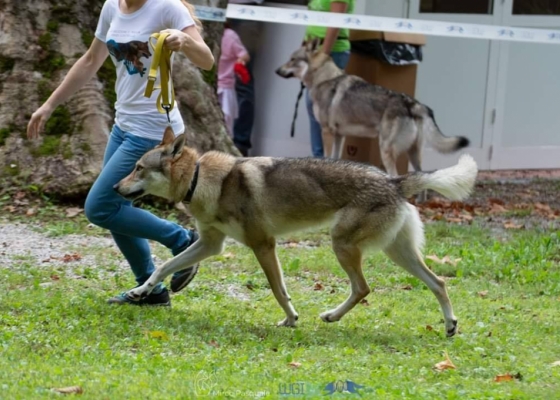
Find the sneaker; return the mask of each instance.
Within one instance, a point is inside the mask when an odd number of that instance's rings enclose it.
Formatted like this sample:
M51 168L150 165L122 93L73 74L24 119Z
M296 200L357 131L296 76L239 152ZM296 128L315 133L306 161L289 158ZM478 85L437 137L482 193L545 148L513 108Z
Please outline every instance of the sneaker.
M198 272L199 264L189 267L174 274L171 279L170 285L171 291L175 293L180 291L186 287L194 278ZM177 255L193 244L200 238L197 232L193 230L190 230L191 236L191 241L187 246L177 253Z
M130 300L127 296L127 292L122 293L109 299L107 303L112 304L122 305L127 304L141 306L171 306L169 292L167 288L163 288L159 293L152 293L139 301L134 301Z

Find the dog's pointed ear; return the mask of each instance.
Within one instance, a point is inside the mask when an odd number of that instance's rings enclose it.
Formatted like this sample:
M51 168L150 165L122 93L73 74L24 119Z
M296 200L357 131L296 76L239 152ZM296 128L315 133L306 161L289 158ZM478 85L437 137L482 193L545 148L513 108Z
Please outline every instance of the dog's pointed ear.
M167 126L164 132L163 138L161 144L160 142L160 146L165 146L171 144L175 140L175 136L173 131L171 127L169 126Z
M311 38L313 39L308 39L305 41L304 42L305 50L309 53L311 53L315 50L313 49L315 38Z
M171 154L172 158L177 158L181 156L184 147L186 142L186 134L184 133L175 138L173 142Z
M323 44L324 40L323 38L318 38L318 37L314 39L313 46L313 52L315 52L319 51Z

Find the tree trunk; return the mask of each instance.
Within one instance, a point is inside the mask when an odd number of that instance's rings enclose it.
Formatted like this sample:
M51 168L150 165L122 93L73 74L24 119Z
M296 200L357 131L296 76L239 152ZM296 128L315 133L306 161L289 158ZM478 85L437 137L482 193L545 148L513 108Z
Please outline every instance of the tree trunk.
M107 139L113 119L114 87L115 77L113 63L108 58L96 77L53 113L40 140L31 142L25 138L26 127L30 117L62 80L70 67L86 50L91 41L104 0L0 0L0 175L5 183L7 177L17 184L32 185L45 193L58 198L83 198L99 173ZM173 70L176 94L187 129L188 144L202 152L217 150L239 154L227 134L216 93L216 70L203 73L180 54L176 54ZM223 23L204 23L204 37L218 61ZM191 2L197 4L227 7L227 0L202 0Z

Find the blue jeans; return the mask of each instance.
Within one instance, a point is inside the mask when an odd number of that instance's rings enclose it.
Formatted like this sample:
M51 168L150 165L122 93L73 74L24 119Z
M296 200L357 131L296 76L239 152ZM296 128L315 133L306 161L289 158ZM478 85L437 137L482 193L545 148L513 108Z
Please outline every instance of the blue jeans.
M307 109L309 117L312 155L317 158L321 158L324 157L324 153L321 127L314 116L313 109L313 104L307 89L306 91L306 97ZM331 57L337 66L342 69L345 69L350 58L350 51L346 51L344 52L335 52L331 53Z
M161 141L142 138L123 131L114 124L105 152L102 171L93 185L87 197L84 208L85 214L90 222L110 231L118 247L128 262L134 274L138 284L143 284L150 276L155 269L147 239L154 240L171 249L173 254L178 254L191 243L190 232L177 224L159 218L147 211L133 206L131 202L126 200L113 190L113 186L130 173L134 168L137 161L149 150L153 149Z

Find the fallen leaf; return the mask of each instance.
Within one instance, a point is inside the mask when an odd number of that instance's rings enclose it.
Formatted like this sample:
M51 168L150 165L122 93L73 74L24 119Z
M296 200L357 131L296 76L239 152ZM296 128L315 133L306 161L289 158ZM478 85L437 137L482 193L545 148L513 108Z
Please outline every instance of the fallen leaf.
M560 361L555 361L557 362L553 362L551 365L552 367L556 367L560 366Z
M456 369L456 367L450 359L447 352L444 352L445 357L446 359L445 360L434 365L434 368L439 371L443 371L447 369Z
M450 217L446 217L446 221L448 222L455 223L462 223L464 220L462 218Z
M83 389L79 386L69 386L71 387L58 388L54 388L53 390L59 393L66 394L81 394L83 393Z
M537 210L549 212L551 211L551 207L549 205L541 203L535 203L534 206L535 209Z
M328 293L332 294L336 293L336 291L333 287L333 289L330 289L332 290Z
M463 259L460 258L454 259L448 256L447 255L440 259L438 256L434 255L429 255L425 257L439 264L448 264L453 266L457 266L457 263Z
M360 305L361 304L365 306L369 306L370 305L367 300L368 299L363 299L360 301Z
M426 328L426 330L431 331L435 330L434 329L431 325L427 325Z
M286 247L290 248L294 248L298 247L299 244L296 242L288 242L287 244L286 242Z
M56 281L61 279L60 278L58 275L53 274L52 276L51 274L51 279Z
M20 191L16 193L14 197L16 200L20 200L24 198L26 195L26 193L22 191Z
M319 291L324 289L324 287L320 282L316 282L313 289L316 291Z
M492 205L489 211L492 214L499 214L507 212L507 209L501 205L497 204L492 204Z
M15 206L10 206L12 205L6 207L6 209L11 213L17 212L15 211L17 210Z
M68 208L64 211L66 212L66 216L70 218L76 217L78 215L83 212L83 209L75 207L70 207L72 208Z
M489 333L488 331L487 337L491 337L492 335L492 331L490 331Z
M214 340L211 340L208 344L213 347L218 348L220 347L218 343Z
M524 227L523 225L516 224L512 222L505 222L504 224L504 228L507 229L512 229L516 230L520 229Z
M405 290L412 290L413 288L410 284L405 286L404 286L400 289Z
M481 291L477 293L479 297L483 298L487 296L488 294L488 290L484 290L486 291Z
M512 374L506 373L508 374L498 375L494 378L494 382L504 382L516 380L520 380L522 379L522 375L519 373L515 375L510 375Z
M72 253L74 254L66 254L62 257L62 261L66 263L74 261L78 261L81 260L82 256L77 253Z
M496 198L489 198L488 201L490 204L495 205L493 204L500 205L505 205L505 202L503 200Z
M168 337L166 333L162 331L150 331L148 333L151 338L157 339L168 340Z
M32 216L36 214L36 210L34 208L30 208L26 211L26 215L28 216Z
M229 252L223 254L223 258L228 259L234 258L236 256L233 253Z
M248 281L245 285L249 290L253 290L255 289L254 284L250 281Z
M302 364L298 362L293 361L288 364L288 365L293 368L297 368L301 367Z

